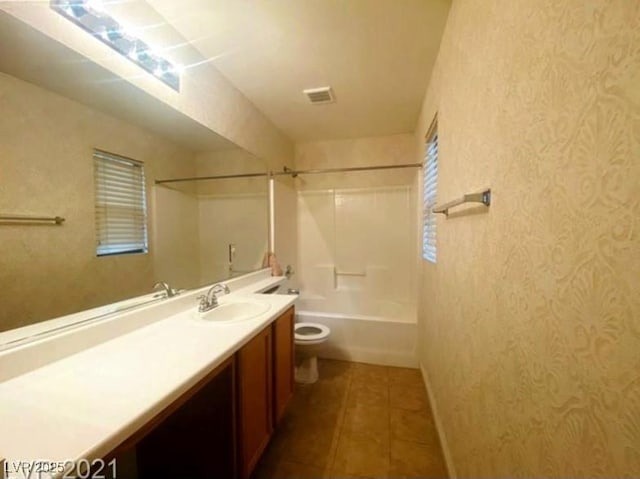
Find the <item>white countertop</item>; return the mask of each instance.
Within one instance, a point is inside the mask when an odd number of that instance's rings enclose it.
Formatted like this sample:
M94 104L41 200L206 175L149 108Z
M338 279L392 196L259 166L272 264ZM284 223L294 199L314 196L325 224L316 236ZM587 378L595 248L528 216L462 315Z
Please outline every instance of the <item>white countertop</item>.
M195 319L193 313L195 306L155 321L91 347L0 383L0 456L9 462L19 460L59 461L100 458L113 449L224 361L295 302L295 296L253 294L248 291L260 291L278 283L274 277L241 287L220 299L220 303L244 298L269 303L270 310L252 319L226 323L213 323Z

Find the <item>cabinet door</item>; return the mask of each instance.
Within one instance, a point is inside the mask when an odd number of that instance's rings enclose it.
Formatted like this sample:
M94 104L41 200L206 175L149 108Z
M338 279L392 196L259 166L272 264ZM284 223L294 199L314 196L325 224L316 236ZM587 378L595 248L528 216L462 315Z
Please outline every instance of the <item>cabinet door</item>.
M236 476L235 450L234 438L235 434L234 377L235 373L233 361L228 361L215 371L215 375L204 380L202 385L196 386L197 392L190 392L178 400L150 426L151 431L147 433L139 432L145 436L135 444L139 479L156 479L164 477L177 478L202 479L232 478Z
M272 352L271 347L272 341L271 328L267 327L240 350L237 355L238 365L238 396L240 471L241 479L248 479L262 453L267 445L273 430L272 415Z
M280 316L273 324L273 346L274 352L273 356L274 364L274 420L276 425L280 422L294 393L294 308L292 307Z

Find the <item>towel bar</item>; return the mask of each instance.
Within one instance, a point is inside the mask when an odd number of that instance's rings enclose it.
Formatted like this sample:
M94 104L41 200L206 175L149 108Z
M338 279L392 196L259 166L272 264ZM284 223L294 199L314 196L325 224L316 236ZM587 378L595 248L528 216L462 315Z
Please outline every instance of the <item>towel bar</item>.
M47 223L53 223L57 225L61 225L65 220L65 218L59 216L51 217L27 216L17 215L0 215L0 222L16 223L20 222L36 224Z
M491 203L491 191L492 190L488 189L481 192L476 193L466 194L460 198L454 200L433 208L433 213L441 213L447 215L449 214L449 209L466 203L481 203L488 207Z

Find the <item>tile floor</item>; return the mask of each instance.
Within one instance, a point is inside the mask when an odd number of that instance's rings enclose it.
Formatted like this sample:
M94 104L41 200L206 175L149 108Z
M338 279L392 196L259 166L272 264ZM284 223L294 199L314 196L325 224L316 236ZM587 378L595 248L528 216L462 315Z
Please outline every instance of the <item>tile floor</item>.
M319 366L321 379L314 385L299 385L285 418L278 427L254 474L252 479L359 478L447 478L446 469L423 382L419 370L388 367L321 359Z

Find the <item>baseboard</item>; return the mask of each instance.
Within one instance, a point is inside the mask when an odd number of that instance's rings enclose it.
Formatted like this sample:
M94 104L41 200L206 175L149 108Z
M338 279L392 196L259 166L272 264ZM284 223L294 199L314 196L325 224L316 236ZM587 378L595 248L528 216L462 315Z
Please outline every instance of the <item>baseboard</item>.
M441 422L436 401L432 391L432 389L430 381L423 364L420 364L420 367L430 403L433 416L440 442L446 465L448 474L450 479L456 479L457 477L451 454L444 430Z
M415 355L411 354L396 352L385 352L378 349L372 349L352 347L340 347L328 345L322 349L319 356L323 358L350 361L389 366L415 368L419 366Z

